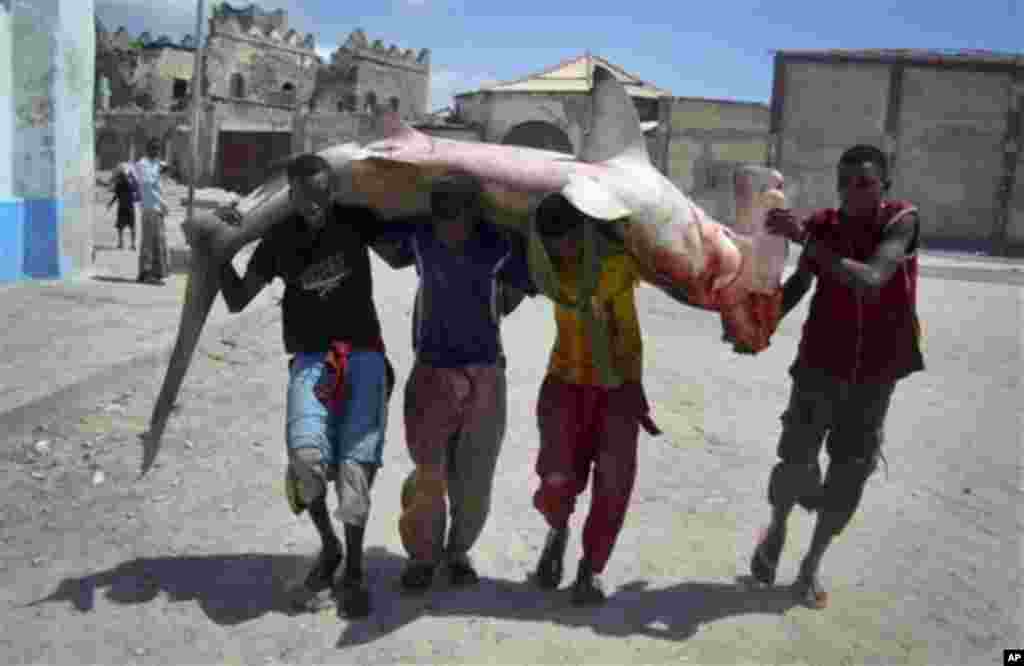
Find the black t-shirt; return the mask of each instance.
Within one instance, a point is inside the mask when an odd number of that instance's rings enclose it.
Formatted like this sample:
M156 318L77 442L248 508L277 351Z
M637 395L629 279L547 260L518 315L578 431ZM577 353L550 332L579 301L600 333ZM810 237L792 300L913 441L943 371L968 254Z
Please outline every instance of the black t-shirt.
M287 353L326 352L332 341L346 341L357 347L372 345L381 338L380 323L374 302L368 246L375 240L380 228L374 215L367 209L334 206L329 211L326 225L315 235L298 214L282 223L261 240L246 268L268 279L281 278L286 286L282 307L284 345Z

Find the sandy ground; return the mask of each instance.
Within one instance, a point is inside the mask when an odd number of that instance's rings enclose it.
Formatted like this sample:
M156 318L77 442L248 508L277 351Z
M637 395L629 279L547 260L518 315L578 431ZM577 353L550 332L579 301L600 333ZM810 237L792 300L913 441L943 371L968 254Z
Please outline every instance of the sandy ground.
M751 589L743 580L757 530L768 517L763 495L790 383L785 370L795 351L806 303L785 322L771 349L754 359L736 357L718 342L719 323L707 313L679 308L651 289L641 290L648 389L664 437L641 436L640 470L630 514L604 579L611 598L601 609L572 609L567 590L544 594L528 581L546 530L530 503L536 450L535 400L554 333L549 304L528 301L504 326L510 358L509 427L496 478L494 511L474 556L483 580L476 589L452 590L442 578L424 598L403 598L396 584L404 559L397 531L399 485L411 466L402 437L400 389L392 401L385 466L378 481L366 545L376 612L366 621L348 623L331 611L299 616L287 609L287 588L302 576L318 544L311 525L290 513L283 496L283 420L285 367L278 312L272 303L208 327L184 389L181 409L171 422L158 468L138 482L139 444L168 356L157 351L0 413L0 485L4 498L0 526L0 659L3 663L120 664L417 663L993 664L1006 648L1023 646L1021 605L1020 288L1009 284L956 281L939 276L922 281L929 370L898 387L889 425L888 469L871 479L861 513L826 557L823 573L833 597L829 610L814 611L794 605L787 588L809 538L812 518L796 512L776 589ZM385 336L402 383L411 367L408 329L415 275L378 266L376 287ZM135 299L134 284L95 283L54 288L84 301ZM567 557L567 579L574 574L582 515L577 515ZM182 293L184 277L175 275L161 294ZM176 320L168 303L162 316L172 331ZM31 366L11 364L11 372L32 373Z

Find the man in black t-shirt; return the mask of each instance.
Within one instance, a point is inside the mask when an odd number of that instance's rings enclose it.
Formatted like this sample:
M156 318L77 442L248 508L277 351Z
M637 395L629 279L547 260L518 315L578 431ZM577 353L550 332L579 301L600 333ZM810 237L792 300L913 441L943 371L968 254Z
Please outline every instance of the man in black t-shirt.
M339 506L335 515L343 522L347 555L344 574L338 587L339 611L349 617L365 617L371 608L362 565L363 538L370 507L370 488L381 461L393 374L385 355L378 316L372 294L372 280L368 248L384 229L367 208L346 208L332 203L332 174L328 163L318 155L306 154L291 160L287 170L294 216L273 229L259 244L248 262L245 277L241 279L229 261L222 267L222 290L230 311L240 312L265 285L279 277L285 284L282 321L285 350L290 355L286 437L289 459L288 478L289 500L295 513L307 510L322 539L322 551L305 580L299 602L307 608L316 608L331 592L335 573L343 558L342 548L328 513L326 498L327 482L335 480Z

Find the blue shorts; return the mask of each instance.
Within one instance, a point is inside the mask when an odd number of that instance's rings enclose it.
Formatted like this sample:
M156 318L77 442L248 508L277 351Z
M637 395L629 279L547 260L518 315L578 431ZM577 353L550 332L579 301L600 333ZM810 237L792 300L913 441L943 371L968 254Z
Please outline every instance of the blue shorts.
M286 412L286 442L289 450L311 447L319 448L325 465L336 466L344 460L381 466L387 423L388 393L385 356L377 351L353 351L349 357L346 375L346 397L341 413L333 413L314 395L314 389L324 372L326 353L296 353L289 365L289 381Z

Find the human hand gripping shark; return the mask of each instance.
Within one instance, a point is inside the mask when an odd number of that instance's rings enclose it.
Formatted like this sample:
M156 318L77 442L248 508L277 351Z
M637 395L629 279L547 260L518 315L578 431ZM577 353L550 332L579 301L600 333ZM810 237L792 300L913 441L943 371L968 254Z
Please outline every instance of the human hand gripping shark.
M553 268L534 227L533 211L545 197L558 192L591 221L584 228L584 269L579 302L566 304L579 310L595 335L595 356L609 383L618 380L609 369L606 330L590 308L604 240L609 237L637 259L646 282L674 294L683 294L690 305L719 312L729 338L756 352L765 349L780 320L782 263L758 254L754 236L733 231L713 220L652 165L634 106L621 83L603 67L594 67L590 121L578 156L524 147L455 140L429 136L403 124L395 113L380 117L381 138L364 146L352 143L333 146L318 153L331 164L339 203L369 207L384 221L428 214L430 182L449 173L469 173L484 183L486 211L492 222L527 234L531 272L541 292L557 301ZM159 452L162 436L204 324L219 289L219 268L244 246L259 239L291 214L286 177L281 172L238 204L241 221L230 225L211 212L199 213L182 226L193 253L178 335L144 441L141 475L148 473ZM737 215L749 218L761 193L751 185L750 170L737 180ZM781 188L782 176L772 170L762 189ZM612 233L594 234L597 224Z

